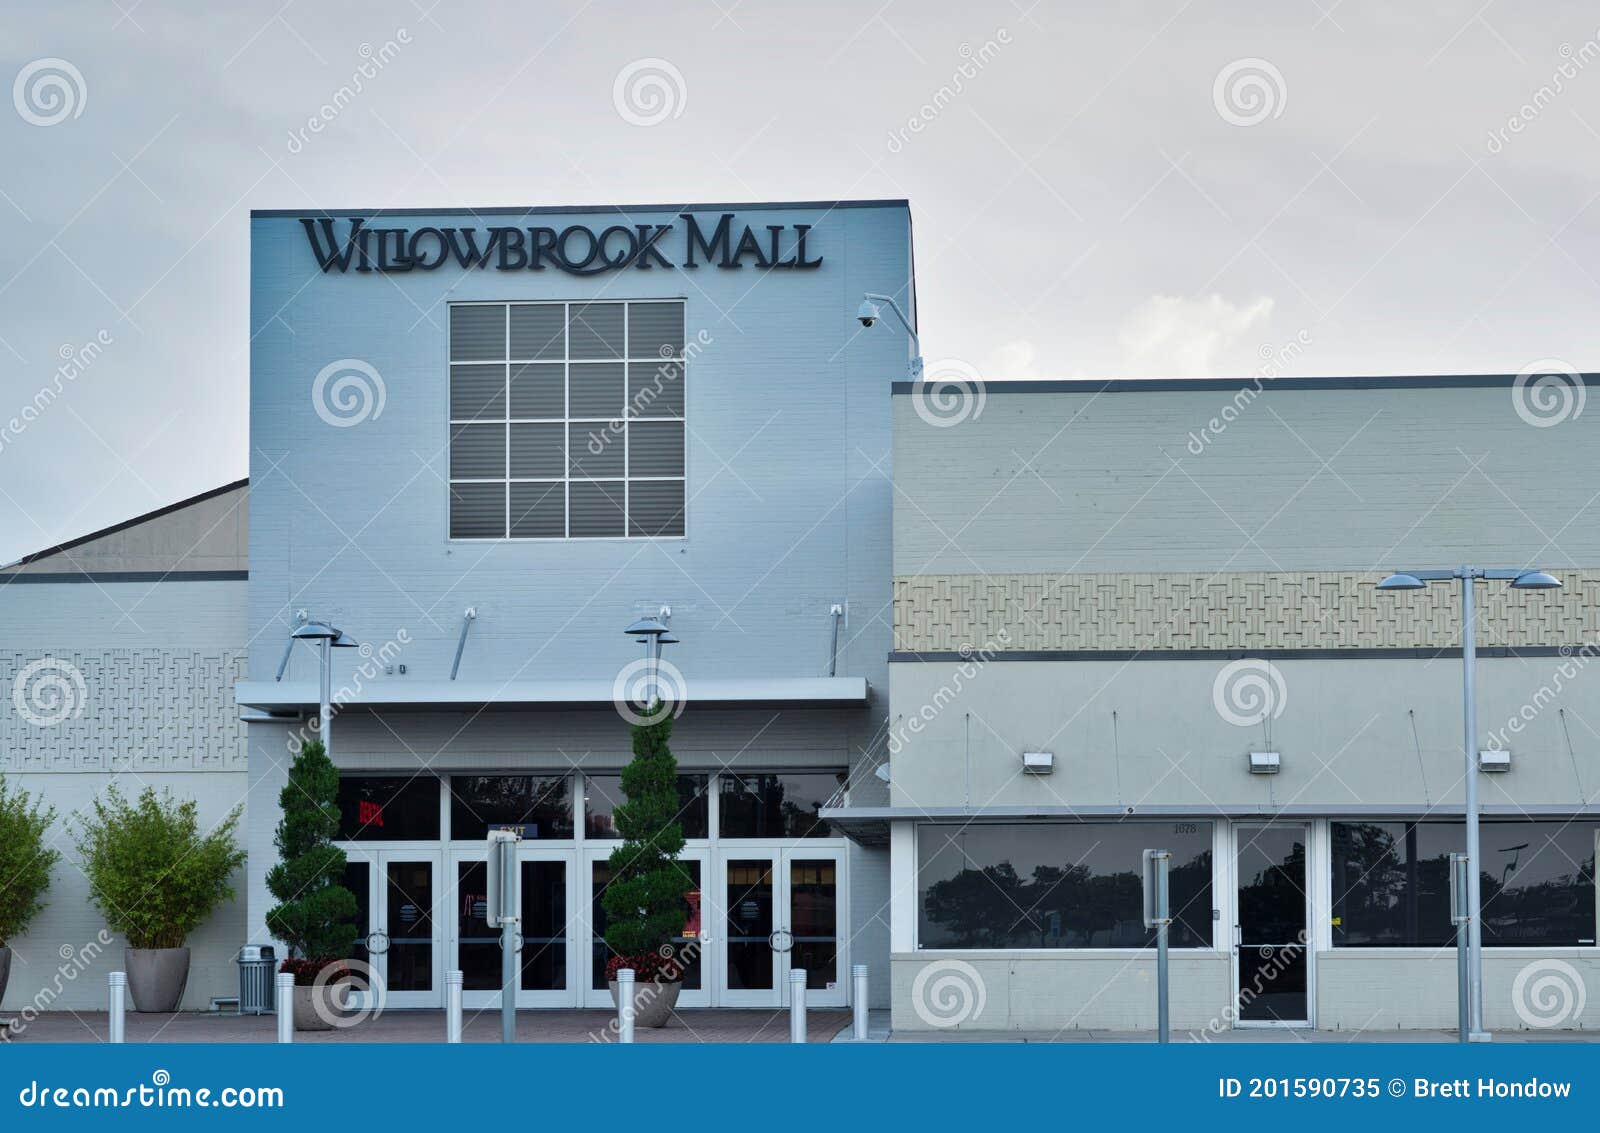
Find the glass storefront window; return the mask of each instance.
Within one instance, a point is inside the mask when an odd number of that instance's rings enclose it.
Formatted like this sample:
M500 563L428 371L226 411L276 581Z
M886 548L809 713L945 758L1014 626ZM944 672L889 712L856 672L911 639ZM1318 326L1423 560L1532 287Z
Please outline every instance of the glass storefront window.
M1143 927L1141 864L1143 849L1158 847L1172 851L1169 887L1172 914L1171 947L1210 947L1212 940L1212 825L1207 822L1151 823L1035 823L1010 824L920 825L917 829L919 920L919 948L1008 949L1141 948L1153 946L1156 933Z
M1337 947L1437 947L1452 944L1456 935L1449 919L1449 854L1466 846L1463 822L1333 822L1332 826L1332 943ZM1481 823L1483 942L1486 947L1586 946L1595 944L1595 839L1600 823L1589 821L1495 822Z
M594 839L613 839L621 837L613 822L614 807L627 800L621 786L621 774L590 774L585 775L585 836ZM677 788L680 806L678 816L685 838L708 838L709 832L708 775L702 774L680 774L677 778Z
M724 838L788 838L831 837L835 834L817 813L845 782L845 772L817 772L724 774L720 776L720 836Z
M348 776L340 779L338 795L340 818L339 839L358 842L437 840L440 836L439 807L439 780L431 775L410 776Z
M573 805L571 775L527 775L501 776L451 776L451 838L457 841L485 839L491 826L521 825L525 840L569 839L574 837Z

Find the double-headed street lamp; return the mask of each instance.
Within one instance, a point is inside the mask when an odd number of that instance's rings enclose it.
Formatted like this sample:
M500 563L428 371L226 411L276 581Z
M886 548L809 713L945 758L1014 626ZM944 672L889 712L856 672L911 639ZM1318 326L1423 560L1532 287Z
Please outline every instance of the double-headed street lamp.
M308 622L295 628L291 633L291 639L314 642L318 646L319 658L320 682L319 737L327 754L331 755L331 648L357 648L359 643L341 630L322 622Z
M648 673L649 680L645 712L650 712L654 707L654 701L660 697L659 679L662 647L671 644L677 644L679 640L670 635L670 631L663 618L671 618L664 606L662 617L641 617L626 628L625 633L637 638L645 648L649 668Z
M1465 774L1466 884L1465 934L1458 928L1458 950L1464 959L1463 1004L1459 1041L1489 1041L1490 1036L1483 1026L1480 839L1477 784L1477 733L1475 691L1475 662L1474 587L1477 580L1509 581L1512 588L1536 590L1561 588L1561 581L1540 570L1488 570L1466 566L1451 570L1427 570L1393 573L1377 585L1380 591L1422 590L1429 582L1461 580L1461 645L1463 657L1463 705Z

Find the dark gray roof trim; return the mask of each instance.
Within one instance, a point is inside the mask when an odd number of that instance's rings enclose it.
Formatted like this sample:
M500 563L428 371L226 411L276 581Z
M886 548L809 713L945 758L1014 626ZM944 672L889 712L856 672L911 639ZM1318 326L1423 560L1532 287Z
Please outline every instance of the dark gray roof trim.
M1007 650L982 653L981 661L1074 662L1101 661L1212 661L1257 658L1272 660L1411 660L1462 657L1460 647L1434 648L1397 647L1393 648L1220 649L1080 650ZM1568 656L1577 651L1577 646L1479 646L1475 652L1479 658L1524 658ZM890 663L957 662L980 659L978 652L942 651L921 652L892 651L887 655Z
M70 550L93 541L181 510L238 489L247 487L250 480L246 477L158 508L78 537L63 543L31 553L11 564L5 564L6 569L30 564L46 557Z
M431 208L273 209L251 209L251 218L350 217L489 216L611 214L628 214L644 212L673 212L699 210L756 211L810 209L909 208L908 199L858 199L854 200L780 202L689 202L625 205L501 206L478 208L454 207Z
M1519 375L1397 375L1399 376L1241 378L1001 380L982 382L986 394L1033 393L1123 393L1234 392L1259 385L1264 392L1276 388L1297 390L1491 389L1512 387ZM892 384L892 394L905 395L914 392L914 382L897 381ZM1587 386L1600 386L1600 374L1588 373L1576 376Z
M841 825L903 821L923 822L1016 820L1071 821L1141 820L1179 818L1272 818L1388 819L1423 821L1447 820L1464 816L1463 805L1417 802L1396 804L1286 805L1278 806L1262 803L1126 806L1111 804L1073 806L901 807L820 808L820 818ZM1572 819L1600 817L1600 806L1565 804L1487 804L1479 807L1484 818L1518 820L1530 817Z
M128 571L22 572L8 575L0 574L0 588L11 585L31 584L92 583L96 584L117 583L139 583L213 581L248 581L248 570L173 570L169 571Z

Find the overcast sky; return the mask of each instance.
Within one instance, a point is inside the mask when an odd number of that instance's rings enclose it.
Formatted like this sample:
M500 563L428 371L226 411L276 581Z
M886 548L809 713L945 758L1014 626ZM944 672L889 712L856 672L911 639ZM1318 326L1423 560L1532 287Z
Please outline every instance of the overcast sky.
M243 476L247 467L247 236L249 208L562 204L905 197L912 201L925 357L961 360L987 377L1251 375L1289 346L1284 373L1515 372L1544 359L1600 370L1600 9L1580 3L1147 0L1088 3L648 3L172 3L161 0L9 0L0 45L13 103L0 121L0 562ZM36 420L7 425L88 342L99 353ZM322 133L290 139L364 65L376 72Z

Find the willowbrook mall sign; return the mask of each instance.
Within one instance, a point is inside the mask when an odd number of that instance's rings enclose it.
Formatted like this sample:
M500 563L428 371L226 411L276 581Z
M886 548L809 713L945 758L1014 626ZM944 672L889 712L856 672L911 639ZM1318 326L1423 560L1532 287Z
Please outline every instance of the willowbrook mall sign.
M792 225L793 238L784 238L791 225L735 228L734 214L725 213L708 230L693 215L685 213L683 238L676 238L674 224L615 224L597 231L585 225L554 227L377 227L360 217L349 218L342 236L333 218L300 218L312 251L323 272L398 272L435 270L452 262L463 268L540 271L552 267L578 276L632 268L640 269L712 266L729 270L750 265L768 269L817 269L823 257L808 258L806 243L811 224Z

